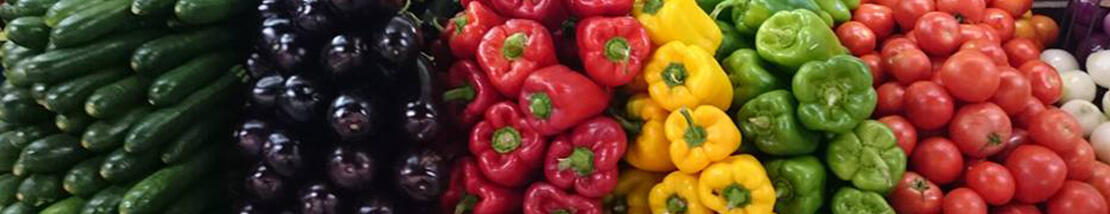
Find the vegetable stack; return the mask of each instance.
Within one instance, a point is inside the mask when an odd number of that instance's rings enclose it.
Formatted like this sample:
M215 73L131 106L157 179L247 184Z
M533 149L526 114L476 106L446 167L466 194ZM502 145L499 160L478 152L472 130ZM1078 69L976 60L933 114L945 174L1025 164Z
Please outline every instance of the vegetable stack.
M232 67L243 58L235 46L243 41L234 30L241 26L233 21L251 2L235 0L160 0L157 7L147 7L142 3L155 1L106 0L93 3L81 0L31 0L0 3L0 17L8 24L4 29L7 39L0 50L6 79L0 92L0 120L4 120L0 142L0 204L4 213L160 213L164 211L184 213L223 212L220 185L208 185L219 179L217 163L227 139L221 134L230 131L227 118L235 114L236 96L244 71Z

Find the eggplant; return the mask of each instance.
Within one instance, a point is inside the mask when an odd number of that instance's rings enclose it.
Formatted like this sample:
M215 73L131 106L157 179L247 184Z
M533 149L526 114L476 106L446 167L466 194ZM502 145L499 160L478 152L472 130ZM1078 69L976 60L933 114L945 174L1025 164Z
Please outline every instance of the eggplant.
M357 72L363 71L369 62L369 46L363 41L362 37L350 35L337 35L331 39L329 43L323 48L323 52L321 56L321 62L325 71L329 72L333 77L340 80L347 77L358 77Z
M313 37L319 37L331 34L337 27L336 22L326 7L324 0L297 0L296 9L292 16L295 24L302 35Z
M250 54L246 62L246 67L251 77L255 79L274 74L278 73L273 64L269 61L261 54L256 52Z
M1097 28L1102 27L1102 20L1109 10L1100 6L1099 7L1100 0L1072 0L1068 5L1067 12L1073 16L1072 22L1076 24L1087 26L1094 26Z
M351 191L364 190L370 186L375 177L376 163L375 157L364 149L354 146L337 146L328 158L326 165L328 177L332 183L343 189Z
M287 189L289 189L291 185L285 178L278 174L270 167L263 164L259 164L249 170L244 187L245 191L254 198L261 201L274 201L286 195Z
M258 78L254 83L250 93L250 103L255 106L265 109L270 109L274 107L277 101L285 91L285 78L279 74L273 72L272 74Z
M236 140L238 149L241 155L248 160L255 161L261 159L264 145L268 140L272 127L267 122L256 119L247 119L238 126L235 130L233 136Z
M447 115L440 97L441 93L436 86L437 82L434 75L432 60L422 56L418 58L414 71L418 79L417 88L403 99L400 117L400 126L409 140L421 144L435 143L443 139L439 139L443 135L448 122Z
M296 33L293 24L289 19L277 18L267 18L263 22L260 32L259 47L263 52L269 56L269 61L281 69L283 74L291 74L298 73L305 67L305 63L310 61L310 53L318 53L309 48L314 47L310 38L302 36Z
M376 193L373 196L366 198L358 200L357 204L354 207L352 213L361 214L389 214L398 213L398 210L394 201L390 200L388 196L381 195L381 193Z
M334 132L346 141L362 140L367 138L376 133L379 128L381 113L375 101L375 96L370 96L361 90L353 90L347 92L341 93L331 104L328 111L327 118L329 124Z
M284 17L290 15L290 6L288 0L262 0L260 4L257 9L261 17L267 18L274 17Z
M306 75L293 75L286 79L283 92L278 100L283 113L295 122L306 123L318 118L327 107L328 93L324 86L316 78L312 78Z
M264 146L264 162L280 175L288 177L295 177L301 174L305 169L308 160L305 157L303 145L299 140L295 139L286 132L282 130L276 130L268 136L268 140Z
M399 14L394 16L385 24L383 28L373 33L371 38L371 50L375 51L379 60L393 66L404 66L411 62L418 55L420 50L422 50L424 41L422 32L416 23L418 23L409 16L404 14Z
M1079 62L1079 64L1085 64L1087 59L1090 54L1103 50L1110 48L1110 36L1100 32L1092 34L1088 37L1081 39L1075 51L1076 55L1075 57Z
M340 210L340 200L338 195L326 182L318 182L305 186L299 195L299 209L301 214L338 214Z
M425 202L435 200L447 189L447 184L449 173L450 175L447 159L443 155L429 147L422 147L418 149L411 150L401 155L395 167L397 171L395 174L399 191L412 200Z

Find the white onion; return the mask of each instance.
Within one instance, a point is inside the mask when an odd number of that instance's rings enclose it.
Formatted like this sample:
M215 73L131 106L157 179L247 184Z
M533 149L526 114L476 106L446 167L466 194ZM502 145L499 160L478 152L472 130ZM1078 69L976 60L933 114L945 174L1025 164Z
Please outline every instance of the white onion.
M1068 71L1060 73L1060 75L1062 82L1062 95L1060 101L1061 103L1076 99L1081 100L1092 101L1094 100L1097 87L1096 87L1095 83L1087 73L1076 70Z
M1084 136L1089 136L1095 128L1106 120L1105 116L1099 109L1099 108L1089 101L1083 100L1072 100L1063 104L1060 109L1068 113L1073 116L1083 129Z
M1066 51L1061 49L1048 49L1043 51L1040 57L1041 60L1054 67L1058 72L1076 70L1080 69L1078 63L1076 59L1073 55Z

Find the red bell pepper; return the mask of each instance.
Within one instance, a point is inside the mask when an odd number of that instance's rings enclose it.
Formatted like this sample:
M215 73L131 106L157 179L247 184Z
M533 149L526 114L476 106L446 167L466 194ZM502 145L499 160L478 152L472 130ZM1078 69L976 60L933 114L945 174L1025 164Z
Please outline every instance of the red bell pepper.
M586 77L581 74L561 65L555 65L535 71L524 81L518 100L519 107L524 110L527 117L528 124L543 136L552 136L559 133L601 113L607 107L609 100L609 95L606 91Z
M544 172L548 182L555 186L565 189L573 189L576 193L586 197L599 198L609 194L617 185L619 173L619 162L626 150L627 144L627 139L622 126L611 118L600 116L585 122L574 128L572 132L557 137L549 146L545 160Z
M521 193L517 191L491 183L483 177L473 159L468 157L460 159L452 171L450 177L450 182L449 187L441 197L440 203L444 213L449 213L494 214L511 213L518 212L521 207Z
M466 5L466 10L461 12L449 21L444 31L444 37L448 39L449 46L453 55L459 59L472 59L483 37L488 30L505 22L505 19L500 16L491 9L479 1L473 1Z
M449 70L448 86L453 87L444 93L443 98L460 120L461 124L469 127L481 120L483 115L489 107L505 99L494 89L486 75L473 61L467 60L461 60L455 62Z
M541 21L546 27L556 27L569 17L568 12L565 7L563 0L482 0L489 1L493 8L497 10L500 14L508 17Z
M538 23L533 21L520 19L512 19L503 24L492 28L486 33L478 47L477 60L483 69L491 79L494 86L505 96L514 97L518 94L522 83L534 70L552 65L557 63L551 38L546 29Z
M524 214L602 214L602 205L600 199L590 198L565 192L550 184L543 182L537 182L528 188L524 196Z
M578 23L577 32L577 41L579 49L579 55L582 59L586 72L592 79L605 86L615 87L630 83L641 71L645 60L649 59L651 52L651 43L650 38L646 31L636 19L628 16L620 17L596 17L588 18Z
M545 149L547 145L545 139L528 125L521 112L516 106L509 102L502 102L489 107L485 114L485 120L476 124L471 133L469 148L476 158L480 169L487 178L495 183L506 186L515 187L524 185L536 176L536 172L542 164Z
M578 17L612 16L620 16L629 14L633 8L634 0L567 0L567 6L572 14Z

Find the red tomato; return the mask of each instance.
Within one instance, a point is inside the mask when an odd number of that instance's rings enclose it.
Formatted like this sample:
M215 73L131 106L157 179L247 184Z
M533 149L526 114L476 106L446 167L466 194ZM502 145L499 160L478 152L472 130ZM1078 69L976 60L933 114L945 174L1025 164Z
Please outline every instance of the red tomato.
M899 115L891 115L879 119L878 121L884 123L887 127L891 129L897 138L897 142L899 146L904 152L906 154L912 154L913 151L917 143L917 132L909 121L905 118Z
M900 83L907 85L920 80L925 80L932 76L932 68L931 63L927 55L923 52L910 44L905 44L910 41L906 39L895 39L898 41L892 41L883 48L881 57L884 61L885 67L894 78Z
M918 46L925 52L931 55L940 56L949 55L957 49L962 41L960 32L959 23L952 15L942 12L929 12L920 17L917 21L914 28L913 34L917 39Z
M995 208L993 214L1041 214L1041 212L1035 205L1015 203L1010 204Z
M895 22L894 17L894 12L890 7L873 4L861 4L852 16L852 20L862 23L873 32L878 40L882 40L886 38L894 31Z
M943 200L943 194L940 187L914 172L910 171L905 173L899 183L891 193L889 197L892 205L897 213L908 214L927 214L938 213L941 211Z
M1064 160L1068 168L1068 173L1067 178L1071 180L1077 180L1081 181L1086 180L1092 176L1095 165L1096 159L1093 147L1086 140L1080 139L1079 142L1075 143L1076 145L1070 152L1060 153L1059 154Z
M1038 45L1032 40L1025 38L1014 38L1003 45L1003 49L1006 51L1011 66L1018 67L1029 61L1039 59L1040 49Z
M875 112L877 116L882 116L900 113L903 109L904 98L905 92L905 88L896 82L888 82L881 85L876 89L878 101Z
M881 84L885 82L886 76L883 66L883 62L879 54L874 52L860 57L859 58L868 65L871 74L873 78L873 85L877 85Z
M1077 181L1067 181L1059 191L1047 202L1046 209L1048 214L1052 214L1097 213L1110 213L1110 207L1107 205L1105 197L1100 194L1096 188L1088 184Z
M1016 186L1015 199L1020 202L1025 203L1037 203L1045 201L1059 190L1063 185L1066 178L1067 170L1066 165L1062 159L1055 153L1051 150L1041 146L1035 145L1021 145L1012 152L1005 162L1005 166L1010 170L1014 178Z
M986 103L971 104L961 107L952 120L948 127L950 136L963 154L975 158L985 158L994 154L1002 150L1005 146L1005 140L1009 139L1012 133L1011 121L1004 111L999 107L993 103L985 102Z
M1028 99L1033 99L1030 83L1028 79L1018 71L1008 66L1005 65L998 68L1003 72L1000 72L1000 84L997 91L990 101L996 104L1004 110L1009 115L1016 115L1021 112L1025 108Z
M875 0L873 1L879 5L885 6L889 8L892 8L897 6L900 0Z
M1028 130L1034 143L1041 145L1054 151L1061 154L1073 151L1076 143L1081 141L1083 136L1083 132L1081 127L1075 119L1068 113L1057 109L1048 109L1032 118L1029 125Z
M1015 22L1013 16L1007 12L1003 10L995 8L987 8L984 12L984 16L982 22L983 23L992 27L998 34L1000 41L1003 42L1009 41L1014 35L1014 28Z
M1002 205L1007 203L1014 197L1015 187L1014 179L1008 169L1001 165L993 162L985 161L973 165L967 172L966 181L968 187L974 190L981 195L986 202L992 205Z
M959 178L963 169L964 160L959 150L952 141L944 138L934 137L936 138L930 138L920 142L915 148L910 160L910 165L914 170L935 183L941 185L949 184Z
M953 99L944 88L936 83L928 81L919 81L909 86L906 90L904 97L904 110L908 119L912 122L914 126L922 130L934 130L942 128L946 125L953 115L955 103Z
M1096 161L1094 165L1092 176L1085 182L1096 188L1106 199L1106 203L1110 205L1110 165L1100 162Z
M1058 35L1059 31L1059 27L1053 19L1043 15L1035 15L1029 19L1034 29L1036 37L1040 40L1038 40L1042 46L1048 46L1052 45L1056 42Z
M912 49L921 50L917 46L917 44L911 40L901 35L893 35L882 43L882 51L899 52Z
M953 15L963 23L980 23L983 17L983 13L986 8L986 2L983 0L936 0L936 7L937 11L945 12Z
M993 156L992 155L991 160L998 162L1004 162L1005 160L1012 152L1015 149L1019 146L1025 144L1029 142L1028 132L1024 130L1019 128L1015 128L1010 138L1006 140L1004 148Z
M894 13L894 18L903 31L909 31L913 30L920 17L927 13L935 10L935 5L933 0L901 0L896 3L896 6L891 7Z
M1014 38L1024 38L1029 39L1037 44L1038 48L1041 44L1037 36L1036 30L1031 20L1022 18L1024 19L1019 19L1014 22Z
M971 40L982 39L990 41L996 44L1000 44L1001 43L995 30L986 25L970 24L960 24L959 26L961 37L961 44Z
M948 192L943 201L943 213L957 214L955 213L964 214L987 214L988 207L982 197L974 191L967 188L961 187Z
M876 35L865 25L860 22L850 21L840 25L836 30L836 33L842 44L850 50L852 54L857 56L867 54L875 51L877 40Z
M1039 60L1032 60L1017 68L1029 79L1033 96L1044 103L1055 103L1060 99L1062 91L1062 81L1058 72L1050 65Z
M1042 112L1047 109L1045 105L1041 103L1038 99L1028 99L1024 108L1014 119L1016 125L1021 128L1028 128L1030 124L1034 117Z
M1008 12L1011 16L1016 17L1020 17L1030 10L1032 6L1032 0L991 0L993 1L990 5L991 8L998 8Z
M942 68L939 73L942 83L955 98L968 102L978 102L985 101L995 94L1000 84L999 71L991 59L987 56L977 51L971 50L969 51L961 51L953 55L944 63Z

